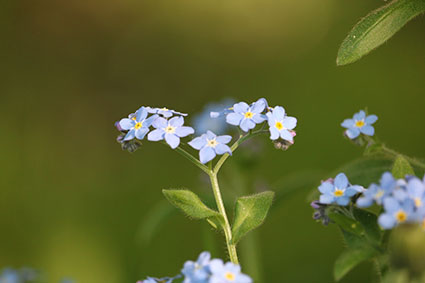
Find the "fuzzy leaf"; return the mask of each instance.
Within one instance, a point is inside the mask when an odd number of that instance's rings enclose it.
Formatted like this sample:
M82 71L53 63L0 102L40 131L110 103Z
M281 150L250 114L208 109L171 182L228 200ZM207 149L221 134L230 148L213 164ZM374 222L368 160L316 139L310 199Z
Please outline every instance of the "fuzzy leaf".
M381 240L382 236L382 234L377 221L377 216L374 214L365 210L354 208L353 211L354 216L360 223L363 227L365 232L365 236L366 236L368 240L374 244L379 244Z
M364 261L369 259L375 256L376 252L372 247L365 245L366 246L359 247L355 249L348 249L343 252L336 261L334 267L334 277L336 281L338 281L343 278L346 274L359 264Z
M361 20L352 30L344 40L338 52L337 61L337 65L344 65L352 63L356 61L368 53L382 44L390 38L406 24L411 19L425 11L425 0L395 0L390 3L372 12Z
M163 193L167 200L175 206L180 209L188 216L195 219L205 219L215 228L222 227L223 221L223 217L216 211L211 209L204 204L196 194L188 190L163 190Z
M267 214L272 202L274 196L274 192L270 191L259 193L254 195L241 197L237 199L235 210L235 216L234 223L232 229L233 238L232 242L235 244L247 233L262 224Z
M329 212L328 215L330 219L338 225L341 229L359 236L363 234L364 233L364 229L362 225L357 221L342 214L333 212Z
M399 155L394 162L392 170L392 175L393 173L394 178L400 179L401 178L405 178L406 175L415 175L413 170L410 164L403 156Z

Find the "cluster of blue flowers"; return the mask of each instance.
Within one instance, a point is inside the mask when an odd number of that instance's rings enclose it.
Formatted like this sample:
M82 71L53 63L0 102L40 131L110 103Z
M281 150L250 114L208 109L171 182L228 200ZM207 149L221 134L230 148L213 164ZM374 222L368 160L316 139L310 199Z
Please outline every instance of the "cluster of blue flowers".
M350 139L354 139L358 138L362 134L369 136L374 136L374 129L372 125L379 119L376 115L368 115L367 117L365 111L362 110L354 115L352 119L345 119L341 124L342 127L346 128L345 135Z
M248 276L242 273L239 265L234 264L230 262L225 263L220 259L211 259L211 256L209 252L202 252L196 261L188 261L185 263L180 275L170 278L171 277L157 278L149 277L145 280L136 282L139 283L170 283L179 278L183 278L183 283L251 283L252 279Z
M184 118L187 114L164 108L155 108L142 106L134 113L116 123L117 129L122 133L117 139L121 144L123 149L133 152L141 145L140 141L147 135L147 140L152 141L159 141L163 140L173 149L177 148L180 144L180 139L188 136L194 134L195 130L192 127L184 126ZM276 142L278 148L286 148L294 142L293 138L296 135L294 129L297 123L297 118L287 116L283 107L277 106L273 108L268 106L266 99L262 98L248 105L246 102L240 102L226 108L220 112L210 112L210 117L220 119L225 116L225 120L229 125L239 126L243 132L248 132L256 127L256 125L268 121L270 135L270 139ZM226 153L231 155L232 151L227 144L231 141L232 137L228 135L217 136L211 129L204 128L203 134L191 140L188 144L193 148L199 151L199 160L204 164L212 160L218 155L222 155Z

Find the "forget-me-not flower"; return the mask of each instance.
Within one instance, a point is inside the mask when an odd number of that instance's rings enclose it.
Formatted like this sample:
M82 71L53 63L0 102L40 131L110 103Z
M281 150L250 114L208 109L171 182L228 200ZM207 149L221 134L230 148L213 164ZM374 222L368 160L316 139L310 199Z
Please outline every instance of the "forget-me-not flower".
M410 179L407 183L406 188L406 192L409 198L413 200L415 207L418 211L421 211L425 206L425 184L418 178L415 177Z
M194 133L194 129L190 127L183 126L184 122L184 118L180 116L174 117L169 120L164 119L166 118L158 117L152 125L156 129L152 131L148 134L148 141L157 141L165 139L165 141L169 144L171 148L175 149L180 143L180 138L185 137L189 135Z
M384 199L383 204L385 212L378 217L378 222L383 229L391 229L399 224L411 221L414 217L414 211L415 205L413 199L406 198L403 202L393 197L388 197Z
M374 129L372 125L373 124L379 119L376 115L370 115L366 116L365 111L362 110L355 114L354 114L353 118L344 120L341 124L342 128L343 127L348 129L344 132L350 139L354 139L358 137L361 133L365 135L372 136L374 135Z
M200 150L199 155L201 163L205 164L215 158L217 154L221 155L225 153L232 154L230 147L225 145L231 141L232 137L228 135L216 136L212 131L207 131L207 133L200 136L194 139L188 143L192 147L197 150Z
M187 261L184 265L183 270L182 268L182 273L185 277L183 283L197 283L208 282L210 275L210 270L209 265L211 256L209 252L202 252L199 256L196 262L192 261Z
M262 123L266 120L266 116L262 113L265 109L267 105L266 104L265 99L260 99L250 105L244 102L235 103L233 107L233 112L228 113L226 116L226 122L232 125L239 126L243 131L247 132L252 129L255 128L256 124Z
M222 259L212 259L209 266L211 271L211 277L208 283L251 283L252 279L248 276L242 273L241 272L240 266L231 262L223 263Z
M173 116L174 115L187 116L187 114L185 113L178 112L174 110L169 109L165 107L161 108L158 108L146 107L147 111L152 114L158 114L166 118L169 118Z
M367 207L371 206L374 202L381 205L383 201L383 199L391 195L397 186L397 182L394 178L390 172L384 172L380 180L380 185L375 184L371 184L369 188L363 192L362 196L358 198L357 203L356 201L357 206L362 207Z
M296 127L297 119L293 117L287 117L284 108L280 106L276 106L272 111L267 113L266 115L268 119L269 129L271 134L270 139L275 140L281 138L286 141L293 142L293 136L292 130Z
M334 180L328 180L324 182L320 185L318 189L322 194L320 197L320 203L325 204L330 204L335 203L342 206L346 206L350 202L350 198L356 194L363 191L363 187L355 185L354 186L350 185L345 173L341 173L336 176Z
M141 141L149 131L149 128L158 116L154 115L148 118L147 119L148 111L143 107L142 107L136 111L134 118L127 118L121 119L119 123L119 127L123 130L128 131L123 140L126 141L134 139L135 137Z

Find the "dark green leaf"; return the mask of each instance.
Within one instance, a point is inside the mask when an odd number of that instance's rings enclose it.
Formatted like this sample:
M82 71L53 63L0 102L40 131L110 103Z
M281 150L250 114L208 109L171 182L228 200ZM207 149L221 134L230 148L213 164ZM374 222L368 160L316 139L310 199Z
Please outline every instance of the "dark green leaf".
M270 191L259 193L254 195L241 197L237 199L235 210L235 216L234 223L232 228L233 240L234 245L247 233L262 224L267 214L272 202L274 196L274 192Z
M215 228L221 227L223 222L223 218L218 212L211 209L204 204L199 198L196 194L188 190L163 190L163 194L164 194L168 201L178 208L182 210L185 214L191 218L200 219L205 219Z
M359 236L363 234L364 230L363 226L358 222L349 217L339 213L333 212L329 212L328 214L329 218L344 230Z
M382 44L391 37L409 21L416 16L425 11L425 0L396 0L372 12L360 21L352 30L343 42L338 52L337 61L337 65L345 65L356 61L368 53Z
M394 162L393 166L392 171L393 176L398 179L403 178L405 178L406 175L414 175L414 171L411 166L409 162L401 155L399 155Z
M376 254L376 251L372 248L368 246L364 246L354 249L348 249L343 252L336 261L334 267L334 277L337 282L341 279L350 271L355 267L362 262L371 258Z
M359 223L363 226L365 233L365 235L369 241L370 241L374 244L379 244L381 240L382 234L377 221L377 216L374 214L370 212L361 209L355 208L354 207L353 212L354 216Z

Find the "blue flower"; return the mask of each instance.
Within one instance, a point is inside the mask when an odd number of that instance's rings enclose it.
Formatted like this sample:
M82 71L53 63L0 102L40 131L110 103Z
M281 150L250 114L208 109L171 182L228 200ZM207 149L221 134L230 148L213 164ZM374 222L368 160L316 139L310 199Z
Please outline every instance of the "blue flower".
M339 173L334 180L328 180L324 182L320 185L318 189L322 194L320 197L320 203L325 204L330 204L335 203L342 206L346 206L350 201L350 197L351 197L360 192L363 191L363 187L357 185L353 186L350 185L346 176L344 173Z
M412 199L415 205L415 208L421 215L423 210L425 210L425 182L423 182L418 178L415 177L410 179L407 183L406 190L407 196L411 199Z
M152 124L155 129L148 134L148 141L157 141L165 139L165 141L169 144L171 148L175 149L180 143L180 138L185 137L189 135L194 133L194 129L190 127L183 126L184 122L184 118L180 116L174 117L169 120L161 117L157 118Z
M208 282L208 280L210 276L210 271L209 267L210 261L210 257L211 257L209 252L204 252L199 255L199 256L196 262L191 261L187 261L184 265L183 270L182 268L182 273L185 277L183 283L199 283Z
M252 129L258 124L264 122L266 119L265 115L261 113L265 110L266 106L266 100L262 98L250 105L244 102L235 103L233 107L233 112L226 114L226 122L232 125L239 126L243 131L247 132Z
M280 106L275 106L273 111L266 114L268 119L269 129L271 134L270 139L275 140L281 138L286 141L293 142L294 135L292 130L296 127L297 119L293 117L287 117L284 108Z
M149 131L149 128L154 121L159 116L155 115L147 118L148 112L143 106L134 114L136 115L132 118L127 118L121 119L119 123L119 127L123 130L128 131L123 140L126 141L134 139L135 137L141 141Z
M371 206L374 202L380 205L383 203L383 199L391 195L397 186L397 182L394 178L390 172L385 172L382 176L380 180L380 185L371 184L369 188L363 192L362 196L356 201L357 206L362 207L367 207Z
M166 277L162 278L160 278L146 277L148 278L142 281L137 281L137 283L172 283L175 278Z
M152 114L157 114L161 115L166 118L169 118L173 116L174 115L187 116L187 114L185 113L178 112L174 110L167 109L166 107L160 108L158 108L146 107L147 111Z
M0 275L0 283L20 283L21 281L20 275L19 274L16 270L9 268L5 268L1 274Z
M211 277L208 283L251 283L252 279L248 276L242 273L239 265L234 264L230 262L225 263L225 265L221 259L213 259L210 263Z
M231 136L227 135L220 136L216 136L213 132L207 130L207 133L200 136L194 139L188 143L192 147L197 150L200 150L199 155L201 163L205 164L215 158L217 154L221 155L225 153L232 154L231 149L226 144L230 142L232 138Z
M383 229L390 229L402 223L408 222L414 220L414 209L415 205L414 201L408 198L403 201L401 201L393 197L388 197L384 199L383 204L385 212L378 217L378 222Z
M350 139L354 139L358 137L361 133L365 135L372 136L374 135L374 129L372 125L374 123L379 119L376 115L370 115L366 116L365 112L362 110L355 114L354 113L353 119L348 119L344 120L341 124L342 128L343 127L348 129L344 132Z
M211 103L207 105L202 112L193 117L193 124L195 131L195 133L199 134L204 133L208 130L210 130L218 134L223 134L228 127L224 115L219 113L225 113L225 111L219 112L213 112L218 111L222 109L228 105L232 105L233 103L229 98L224 101L219 103ZM232 110L228 109L229 113ZM210 114L215 113L217 114Z

